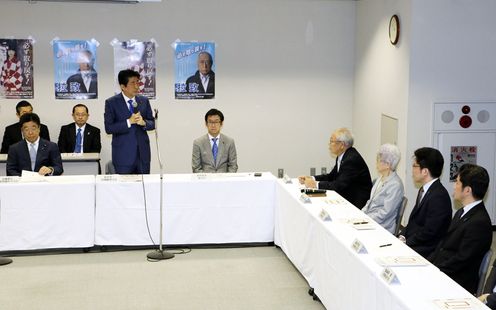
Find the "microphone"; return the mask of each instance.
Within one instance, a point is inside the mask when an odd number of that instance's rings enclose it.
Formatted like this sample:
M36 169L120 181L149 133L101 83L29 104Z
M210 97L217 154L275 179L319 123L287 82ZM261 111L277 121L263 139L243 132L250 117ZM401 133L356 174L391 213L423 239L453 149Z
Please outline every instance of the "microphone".
M155 117L154 117L156 121L158 118L158 113L159 113L158 109L154 109L155 115Z
M136 100L134 100L132 104L133 108L133 113L135 113L133 114L138 113L138 104Z

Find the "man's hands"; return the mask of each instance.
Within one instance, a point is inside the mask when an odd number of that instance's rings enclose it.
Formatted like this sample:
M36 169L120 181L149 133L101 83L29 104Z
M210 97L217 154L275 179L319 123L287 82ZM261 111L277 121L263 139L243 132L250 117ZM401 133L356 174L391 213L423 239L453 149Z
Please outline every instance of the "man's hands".
M146 124L145 120L142 117L140 113L141 112L136 112L138 113L133 113L128 120L129 120L130 124L136 124L141 126L145 126Z

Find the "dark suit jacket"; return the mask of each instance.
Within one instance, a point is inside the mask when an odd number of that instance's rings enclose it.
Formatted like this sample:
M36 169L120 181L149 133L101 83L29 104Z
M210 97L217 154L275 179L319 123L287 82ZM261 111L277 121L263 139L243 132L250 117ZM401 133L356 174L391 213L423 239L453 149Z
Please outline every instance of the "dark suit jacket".
M438 245L435 251L427 258L442 271L472 294L476 294L478 283L478 273L481 262L485 254L490 248L492 240L492 224L483 202L481 202L470 210L460 220L453 220L444 238Z
M321 189L334 190L358 208L362 209L369 198L372 185L371 177L367 165L361 156L355 148L351 147L345 151L342 158L339 173L337 170L337 158L336 160L336 164L330 173L326 175L320 175L314 177L319 183L319 188Z
M452 212L450 196L439 180L436 180L429 188L421 201L420 205L415 205L410 215L408 223L403 234L406 239L406 244L422 256L426 258L434 251L437 245L444 236L451 222Z
M57 144L44 139L40 137L34 170L31 169L31 162L27 144L25 140L20 141L10 146L6 166L6 171L8 176L21 176L23 170L33 171L38 172L42 166L52 167L54 170L52 175L61 175L63 172L62 160Z
M76 131L75 122L62 126L60 132L58 140L58 146L61 153L71 153L74 151L76 140ZM84 134L83 145L83 149L84 153L100 153L101 149L101 142L100 129L91 125L86 123Z
M91 70L91 77L90 86L87 90L82 77L82 76L79 70L78 73L77 73L71 76L67 79L67 83L68 91L71 93L75 93L90 94L89 98L97 98L97 74L95 70ZM71 91L71 83L76 85L78 89L79 87L79 92Z
M195 75L189 77L186 82L186 88L188 93L194 93L192 89L190 89L190 84L193 83L197 84L198 88L198 97L195 99L209 99L214 98L215 94L215 74L212 70L208 75L209 75L209 82L206 90L205 90L201 81L200 75L199 71L196 71Z
M486 305L491 309L496 309L496 293L492 293L487 297L487 301Z
M0 153L4 154L8 154L9 148L12 145L22 140L21 127L19 123L8 125L5 129L1 148ZM49 132L47 126L41 124L40 129L40 137L46 140L50 141Z
M146 131L155 129L155 123L152 112L151 106L149 100L145 97L137 95L135 99L138 104L137 108L146 123L145 127L134 124L129 128L127 124L127 120L131 114L122 94L118 94L106 100L104 117L105 129L107 134L112 134L112 159L114 166L132 166L137 159L141 162L143 167L149 167L151 159L150 148L150 143L148 135Z

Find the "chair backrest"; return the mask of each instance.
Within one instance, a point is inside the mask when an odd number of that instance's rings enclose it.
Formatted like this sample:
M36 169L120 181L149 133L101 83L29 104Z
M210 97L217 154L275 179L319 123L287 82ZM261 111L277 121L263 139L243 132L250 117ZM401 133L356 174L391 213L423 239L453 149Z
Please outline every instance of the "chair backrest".
M489 249L484 256L481 263L479 270L479 279L478 283L476 296L480 296L482 294L486 277L489 267L490 262L493 254L491 249Z
M113 164L111 160L106 163L105 172L105 174L115 174L115 169Z
M395 236L397 236L400 230L403 216L407 205L408 199L404 196L398 209L398 213L396 219L396 225L395 232Z

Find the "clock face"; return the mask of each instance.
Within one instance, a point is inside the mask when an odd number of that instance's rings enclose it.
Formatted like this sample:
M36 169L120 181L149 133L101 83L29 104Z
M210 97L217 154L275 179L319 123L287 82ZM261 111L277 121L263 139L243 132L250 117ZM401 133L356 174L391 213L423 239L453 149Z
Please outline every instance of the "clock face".
M397 44L399 37L400 30L399 19L397 15L393 15L390 20L389 27L389 35L390 41L393 45Z

